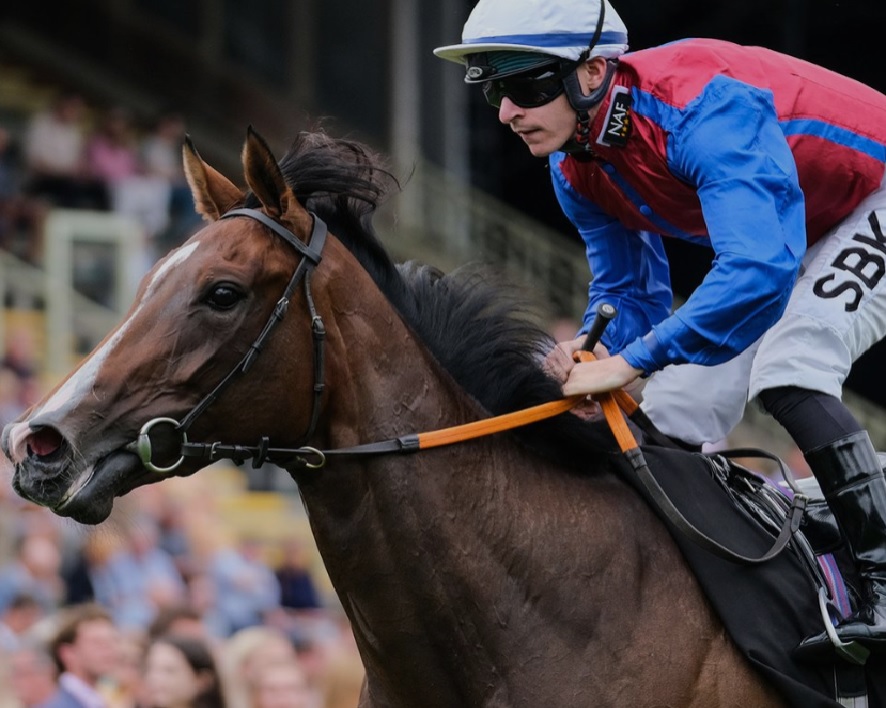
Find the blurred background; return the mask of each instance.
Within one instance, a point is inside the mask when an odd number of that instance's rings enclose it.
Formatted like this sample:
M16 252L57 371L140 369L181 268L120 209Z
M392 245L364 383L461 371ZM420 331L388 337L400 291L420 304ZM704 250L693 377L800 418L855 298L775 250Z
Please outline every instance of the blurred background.
M532 291L553 331L571 337L584 309L588 276L582 245L555 203L544 162L533 157L484 102L480 90L465 86L461 69L433 57L432 48L457 41L472 0L81 0L75 3L4 2L0 8L0 316L0 424L13 419L87 354L128 308L140 278L157 259L200 227L180 170L180 145L187 131L205 159L239 183L239 153L248 124L264 136L279 157L299 130L318 128L364 141L388 156L405 189L379 215L377 226L396 258L427 261L447 270L472 259L499 262ZM268 627L288 638L309 690L306 706L352 705L360 671L348 630L317 555L293 481L277 469L221 466L186 480L172 480L124 499L108 524L98 531L63 523L18 500L9 489L8 469L0 482L0 631L16 598L38 598L39 611L17 636L51 625L60 608L94 599L112 610L116 627L142 651L152 622L181 607L197 613L207 641L218 647L249 627ZM747 0L740 2L622 0L615 5L627 25L633 50L695 35L768 46L821 64L886 91L882 38L886 6L881 0ZM876 363L885 354L881 343L863 357L849 381L847 399L881 449L886 448L886 382ZM173 563L167 584L130 589L146 609L137 612L113 579L119 559L141 568L157 553ZM745 423L726 444L761 446L782 455L802 475L802 463L790 443L750 408ZM667 244L677 295L687 297L711 254L676 240ZM0 706L31 705L0 679ZM234 611L222 606L229 586L244 592ZM123 694L124 674L110 682ZM130 695L116 705L138 705ZM30 541L49 543L35 552Z

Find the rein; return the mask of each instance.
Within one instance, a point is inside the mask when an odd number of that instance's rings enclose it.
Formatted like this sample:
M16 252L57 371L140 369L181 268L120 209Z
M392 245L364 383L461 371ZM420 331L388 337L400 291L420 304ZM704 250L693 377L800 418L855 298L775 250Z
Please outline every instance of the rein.
M622 412L659 443L673 448L674 444L658 431L633 398L623 390L619 389L595 396L626 460L659 509L677 529L696 544L719 557L732 562L749 565L761 564L775 557L785 548L799 528L808 503L808 497L791 485L795 490L790 509L777 537L770 548L760 557L746 556L731 550L705 534L692 524L673 503L653 475L640 447L627 424ZM759 456L776 460L780 465L783 473L789 482L793 480L786 468L776 456L764 452L750 449L732 450L733 455ZM594 361L594 355L589 351L580 351L575 354L577 361ZM721 451L720 456L728 457L731 451Z
M545 403L521 410L465 424L417 434L410 434L382 441L341 448L322 450L311 447L285 448L271 448L267 437L263 437L258 446L226 445L219 443L196 443L184 442L181 449L183 457L193 457L212 462L221 459L231 459L239 464L252 457L254 468L271 461L289 471L296 468L320 469L324 467L328 457L356 457L398 453L409 453L457 443L509 430L543 420L569 411L585 398L580 395Z
M257 220L282 238L304 256L261 332L242 359L180 422L170 417L158 417L144 424L135 440L124 448L138 455L144 467L153 473L168 474L181 466L188 457L210 462L229 459L239 464L250 458L255 469L270 461L290 471L297 468L319 469L325 466L327 457L361 456L411 452L447 445L515 428L558 415L575 407L584 397L580 396L545 403L526 409L458 426L345 448L326 450L303 446L313 433L319 417L320 403L324 389L324 350L325 328L315 307L310 287L310 274L320 262L327 235L326 223L312 213L313 227L307 246L281 224L258 210L243 208L226 212L220 219L241 216ZM258 445L248 446L232 444L190 442L186 434L191 426L236 378L248 370L274 328L284 317L296 288L304 280L314 343L314 376L312 413L307 430L296 448L271 448L268 436L262 437ZM181 437L180 456L172 465L160 466L154 462L151 434L154 428L161 425L169 426Z

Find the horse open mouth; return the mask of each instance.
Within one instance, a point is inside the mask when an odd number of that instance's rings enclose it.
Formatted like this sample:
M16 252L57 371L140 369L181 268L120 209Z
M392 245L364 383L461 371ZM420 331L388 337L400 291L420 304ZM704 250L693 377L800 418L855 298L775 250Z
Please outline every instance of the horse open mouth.
M49 426L38 430L28 437L28 456L16 466L13 486L21 496L50 509L56 514L72 518L81 523L93 525L103 522L112 512L114 497L122 495L145 482L143 478L149 476L136 454L121 450L112 451L92 464L86 464L62 435Z

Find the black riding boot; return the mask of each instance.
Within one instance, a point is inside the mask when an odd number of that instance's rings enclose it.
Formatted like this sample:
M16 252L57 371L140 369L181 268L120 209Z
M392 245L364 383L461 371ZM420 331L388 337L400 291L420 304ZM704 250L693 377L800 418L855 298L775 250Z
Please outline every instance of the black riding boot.
M823 491L828 504L841 530L862 581L861 598L856 612L841 622L836 628L837 635L844 642L856 641L869 649L886 650L886 483L878 457L866 432L860 431L805 454L808 464ZM806 654L829 648L831 643L825 632L802 641L798 648L800 654Z

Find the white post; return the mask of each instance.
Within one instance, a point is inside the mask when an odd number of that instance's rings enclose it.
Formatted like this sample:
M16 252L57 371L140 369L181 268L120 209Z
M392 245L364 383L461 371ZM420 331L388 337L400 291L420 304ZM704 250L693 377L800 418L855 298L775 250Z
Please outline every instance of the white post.
M391 75L390 138L392 159L400 176L405 177L417 170L420 154L420 97L418 39L419 35L418 18L418 3L413 0L391 0ZM413 181L411 189L407 187L400 199L400 221L408 229L414 229L420 224L421 204L421 194L417 188L419 181Z

